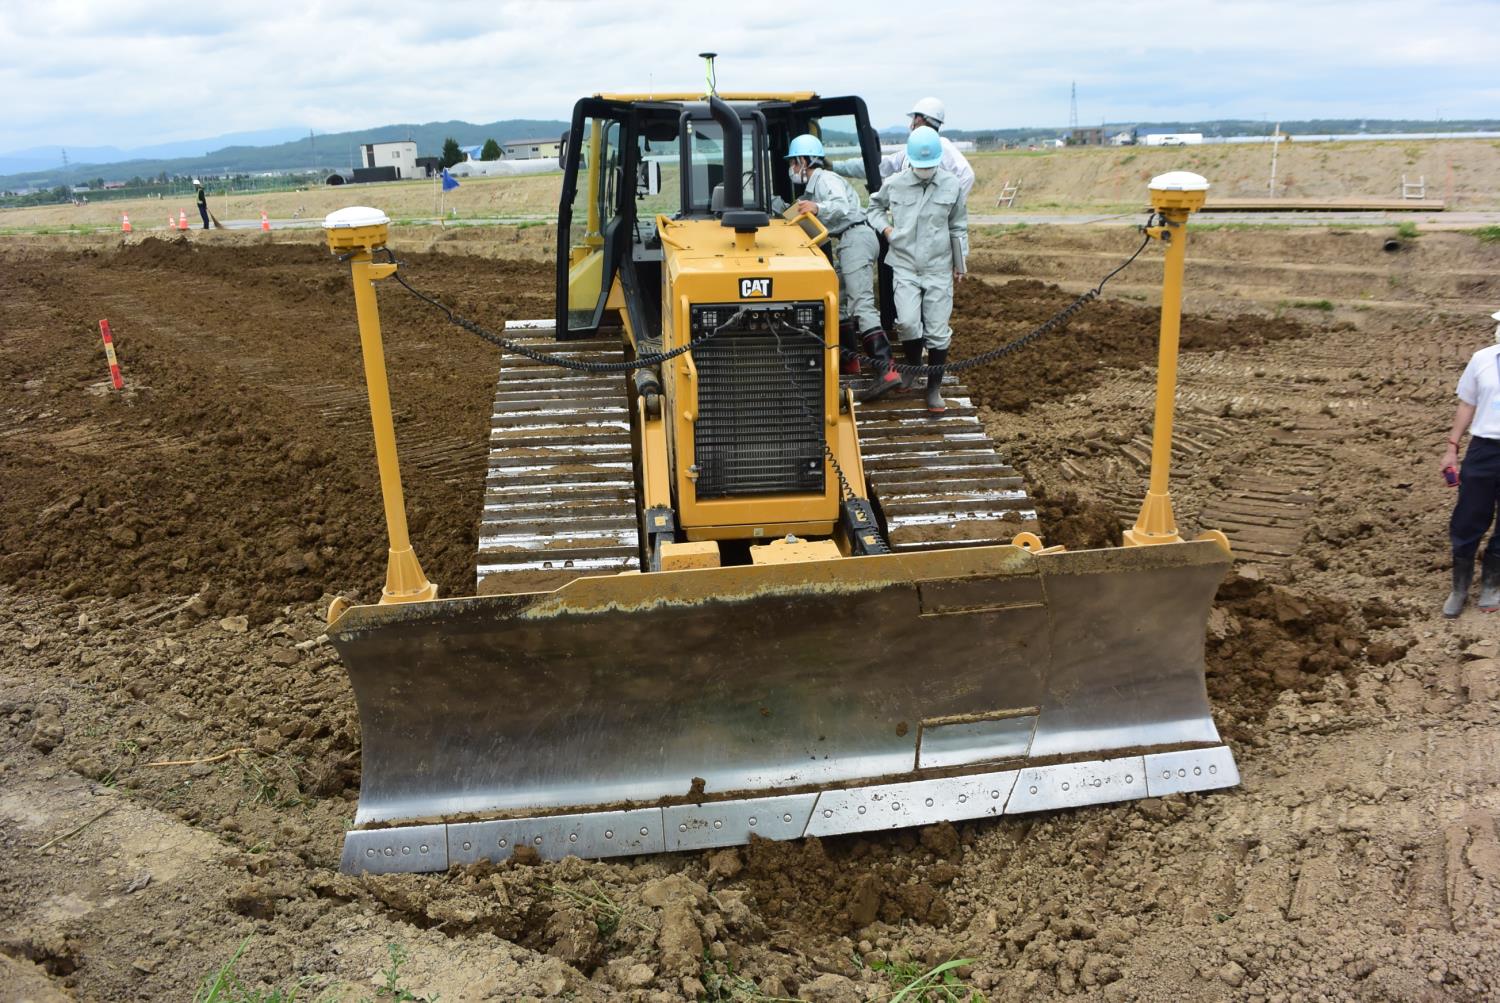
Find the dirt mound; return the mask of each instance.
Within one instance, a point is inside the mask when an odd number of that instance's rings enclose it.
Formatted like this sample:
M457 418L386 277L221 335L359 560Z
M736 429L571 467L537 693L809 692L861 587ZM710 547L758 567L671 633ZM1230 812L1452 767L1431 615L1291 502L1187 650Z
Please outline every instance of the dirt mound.
M26 516L8 521L0 543L0 583L49 584L67 595L204 592L214 612L244 612L263 622L282 603L343 591L366 593L384 580L384 532L348 273L315 245L208 246L149 239L110 255L54 253L10 261L0 280L7 340L0 352L5 401L47 448L39 453L24 437L0 439L0 473L9 485L9 505ZM498 361L494 351L388 283L382 289L383 322L412 533L428 574L448 592L471 589L490 394ZM445 259L417 254L408 266L414 281L496 328L524 295L539 299L552 281L545 265L495 261L456 271ZM124 394L106 390L95 314L110 316L126 381ZM38 295L49 305L40 316L33 307Z
M1072 550L1090 549L1120 545L1123 537L1122 523L1114 509L1103 501L1082 498L1075 492L1067 491L1054 498L1042 489L1033 492L1044 541L1049 546L1060 545Z
M1367 601L1363 609L1331 597L1303 593L1237 574L1220 587L1210 618L1206 654L1208 692L1223 733L1231 742L1255 744L1264 741L1262 724L1268 712L1286 694L1307 694L1324 690L1330 678L1349 676L1366 661L1379 667L1404 656L1408 646L1385 638L1371 642L1371 631L1403 626L1406 618L1387 604Z
M1154 366L1158 349L1160 310L1108 298L1086 305L1068 325L1013 354L962 374L976 403L1000 411L1021 411L1035 402L1060 398L1096 386L1102 369ZM970 280L959 285L955 296L953 357L956 361L973 357L1024 335L1070 303L1076 297L1055 285L1027 279L998 284ZM1184 318L1180 340L1183 351L1211 351L1248 348L1268 342L1306 336L1311 331L1294 320L1243 316L1223 318L1190 315Z

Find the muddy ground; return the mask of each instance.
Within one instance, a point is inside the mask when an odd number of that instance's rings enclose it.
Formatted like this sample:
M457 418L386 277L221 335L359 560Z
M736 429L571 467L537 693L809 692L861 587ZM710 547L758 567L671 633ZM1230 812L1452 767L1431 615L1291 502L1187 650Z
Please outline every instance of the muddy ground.
M887 1000L909 975L956 958L959 998L1486 1000L1500 992L1500 730L1500 618L1440 619L1448 494L1435 470L1458 371L1490 333L1491 287L1453 285L1450 276L1494 274L1496 248L1462 235L1427 235L1405 256L1378 251L1378 234L1207 234L1202 268L1190 267L1173 491L1183 528L1222 527L1236 544L1237 571L1222 588L1206 641L1211 699L1245 777L1240 789L977 824L604 863L514 864L443 875L348 879L335 866L359 787L358 720L344 676L320 629L330 596L373 597L384 575L383 541L347 274L307 239L0 243L0 837L0 970L25 999L187 999L228 962L246 990L301 987L301 999ZM1067 329L970 381L990 429L1035 488L1048 541L1079 548L1113 540L1143 492L1154 364L1154 248ZM494 354L394 288L381 290L413 533L429 574L451 594L470 586ZM1135 248L1129 231L1039 231L978 238L976 275L959 293L957 357L1023 334ZM411 280L487 324L550 311L550 269L519 233L469 247L427 246L408 255ZM1297 307L1357 272L1402 290L1391 302ZM109 391L96 329L109 317L128 386Z

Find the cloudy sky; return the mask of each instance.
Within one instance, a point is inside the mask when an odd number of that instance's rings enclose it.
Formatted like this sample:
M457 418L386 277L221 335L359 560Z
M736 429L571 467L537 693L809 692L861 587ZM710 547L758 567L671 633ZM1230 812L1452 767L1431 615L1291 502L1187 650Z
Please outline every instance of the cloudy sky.
M880 0L724 4L638 0L532 0L528 2L273 0L231 6L149 0L0 0L0 88L11 98L0 122L0 152L50 144L136 146L289 125L329 132L409 121L565 118L575 97L602 90L696 89L702 86L701 49L718 50L721 89L803 89L864 95L877 125L897 123L914 98L931 92L946 100L953 128L1067 124L1070 83L1076 81L1081 124L1137 120L1500 117L1500 7L1498 0L1242 0L1238 1L1072 0L1023 4Z

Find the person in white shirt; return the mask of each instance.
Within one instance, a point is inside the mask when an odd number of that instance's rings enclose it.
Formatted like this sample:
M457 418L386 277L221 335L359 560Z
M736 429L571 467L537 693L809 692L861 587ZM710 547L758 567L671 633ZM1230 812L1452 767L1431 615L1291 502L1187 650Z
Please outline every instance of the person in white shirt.
M965 203L975 181L974 171L968 161L952 142L940 136L942 151L941 167L957 177ZM925 126L940 133L946 114L944 103L934 97L925 97L918 100L909 114L909 132ZM899 173L907 167L907 154L904 146L883 158L878 167L883 180ZM866 179L864 163L860 158L833 162L832 169L842 176Z
M1458 489L1458 496L1450 521L1450 539L1453 555L1452 590L1443 607L1444 617L1456 618L1465 606L1472 583L1475 559L1481 540L1492 527L1500 497L1500 310L1491 316L1496 321L1495 344L1473 353L1456 388L1459 402L1441 462L1444 474ZM1478 607L1483 612L1500 611L1500 544L1492 533L1481 563L1481 589ZM1458 446L1465 429L1472 436L1460 470L1458 466Z

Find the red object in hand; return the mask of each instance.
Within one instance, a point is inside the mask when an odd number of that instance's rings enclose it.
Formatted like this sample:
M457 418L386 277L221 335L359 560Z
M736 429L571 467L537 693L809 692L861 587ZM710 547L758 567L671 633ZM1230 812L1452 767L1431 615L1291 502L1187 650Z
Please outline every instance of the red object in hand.
M1459 476L1456 468L1451 465L1443 469L1443 475L1446 482L1450 487L1456 487L1459 482Z

